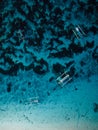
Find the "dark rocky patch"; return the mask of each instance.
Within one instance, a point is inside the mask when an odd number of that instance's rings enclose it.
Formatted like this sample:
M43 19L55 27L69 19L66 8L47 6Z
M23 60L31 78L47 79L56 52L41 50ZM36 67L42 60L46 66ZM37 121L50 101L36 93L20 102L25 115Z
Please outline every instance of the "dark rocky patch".
M49 82L51 82L56 78L53 77L52 76L49 80Z
M94 1L88 0L88 4L91 5L96 5L98 3L97 0L92 0Z
M69 50L74 53L82 53L84 49L83 46L82 48L80 44L76 45L75 43L71 43L69 46Z
M11 58L5 56L5 59L4 59L6 63L9 63L11 67L14 63Z
M80 77L79 76L79 73L77 73L73 76L76 78Z
M75 67L73 65L70 69L69 74L71 77L75 75L76 71Z
M31 84L31 82L28 82L28 86L32 85Z
M50 57L55 57L59 58L68 57L72 57L72 52L71 51L66 49L67 48L62 48L61 51L54 53L50 53Z
M98 46L96 46L92 54L92 56L98 63Z
M96 33L97 35L98 29L97 27L93 25L93 27L92 25L89 29L92 33L93 31L94 36Z
M37 27L37 32L40 37L43 38L43 34L45 30L43 29L45 28L40 27L38 29Z
M37 60L33 67L34 72L38 74L45 74L48 70L48 63L43 59L42 59L38 61Z
M82 66L86 65L85 61L80 61L80 65Z
M9 69L7 73L9 73L7 74L13 76L17 76L17 75L19 68L19 67L16 63L16 65L14 65Z
M11 90L12 85L13 84L9 83L7 85L7 91L8 93L12 91Z
M65 68L65 67L60 64L61 63L55 63L57 64L53 64L53 72L57 74L63 73Z
M87 41L85 47L88 48L93 48L94 46L94 41L90 42Z
M94 7L92 6L88 6L87 11L89 14L93 14L94 12Z
M74 62L75 61L71 61L67 63L66 62L66 66L67 68L71 66Z
M21 20L23 19L18 18L16 19L11 23L13 29L14 28L15 30L22 29L20 30L25 30L27 25L26 21Z
M57 7L54 9L54 13L57 15L62 15L62 11L61 8Z
M98 112L98 104L96 103L94 103L94 112Z

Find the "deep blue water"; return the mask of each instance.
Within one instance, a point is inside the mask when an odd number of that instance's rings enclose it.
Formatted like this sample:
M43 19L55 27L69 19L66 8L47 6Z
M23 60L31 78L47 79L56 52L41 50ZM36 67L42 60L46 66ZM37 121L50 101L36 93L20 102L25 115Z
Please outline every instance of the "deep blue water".
M96 0L91 1L91 0L36 0L1 0L0 3L0 106L8 105L12 102L19 104L25 104L30 101L35 104L38 102L42 104L47 102L52 95L66 87L68 91L68 85L73 84L73 82L78 81L82 82L84 80L95 82L95 91L97 91L98 85L97 81L98 71L98 1ZM92 110L98 114L98 96L96 93L96 101L92 103ZM79 89L78 86L74 88L76 92ZM94 79L90 78L94 75Z

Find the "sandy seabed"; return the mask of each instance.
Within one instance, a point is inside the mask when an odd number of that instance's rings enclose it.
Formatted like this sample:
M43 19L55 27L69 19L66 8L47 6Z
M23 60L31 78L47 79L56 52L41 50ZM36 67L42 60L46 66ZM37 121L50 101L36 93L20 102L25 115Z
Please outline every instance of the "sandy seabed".
M7 104L1 106L0 111L0 130L61 130L97 130L98 128L98 111L94 112L94 103L97 102L98 97L97 90L97 78L96 78L93 76L92 76L89 82L86 80L82 80L83 82L80 81L74 82L61 89L58 90L50 96L47 100L47 102L36 104L17 104L13 102L12 104L12 102L7 105ZM78 91L74 90L74 85L78 86Z

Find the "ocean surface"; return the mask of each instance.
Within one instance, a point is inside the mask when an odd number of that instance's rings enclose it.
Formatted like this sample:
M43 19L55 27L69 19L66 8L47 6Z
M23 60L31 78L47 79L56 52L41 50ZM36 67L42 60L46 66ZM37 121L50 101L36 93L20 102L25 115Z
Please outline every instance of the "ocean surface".
M98 0L0 0L0 130L61 130L98 130Z

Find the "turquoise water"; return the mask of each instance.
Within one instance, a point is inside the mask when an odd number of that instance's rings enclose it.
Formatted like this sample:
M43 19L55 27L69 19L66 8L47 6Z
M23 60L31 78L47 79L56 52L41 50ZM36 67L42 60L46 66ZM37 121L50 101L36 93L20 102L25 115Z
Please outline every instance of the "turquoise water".
M3 123L7 121L10 122L14 119L15 122L18 121L20 122L25 119L29 123L34 124L31 122L39 122L44 125L50 123L51 125L51 121L56 123L61 122L67 125L67 121L71 122L71 120L76 121L76 128L81 129L88 130L91 125L91 130L97 130L98 126L97 121L98 123L98 1L96 0L90 1L92 0L53 0L2 0L0 3L0 123ZM86 121L91 121L94 126L89 123L89 127L84 122L84 129L80 124L81 120L85 122ZM31 109L36 109L39 114L39 118L33 118L36 112ZM46 119L45 115L40 113L40 111L43 113L48 111L50 113ZM32 116L28 115L28 111L32 112ZM21 114L26 111L28 116ZM20 115L17 112L22 111ZM25 117L23 119L19 120L21 117ZM7 113L9 113L9 117L8 118ZM16 114L14 118L15 112ZM61 128L63 129L63 125Z

